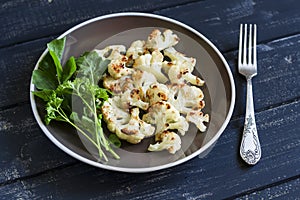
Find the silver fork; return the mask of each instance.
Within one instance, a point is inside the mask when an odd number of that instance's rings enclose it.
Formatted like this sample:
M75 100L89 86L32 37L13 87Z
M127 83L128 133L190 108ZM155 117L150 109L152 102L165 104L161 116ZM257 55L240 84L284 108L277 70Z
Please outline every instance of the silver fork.
M252 79L257 73L257 64L256 45L256 41L257 29L256 24L252 25L251 23L249 26L249 36L247 33L248 29L246 23L245 25L241 24L240 27L239 45L238 64L239 73L245 76L247 81L247 89L246 110L244 127L242 139L240 149L240 155L247 164L254 165L259 161L261 157L261 149L257 131L254 113L253 95L252 88ZM248 46L248 59L247 56L247 44Z

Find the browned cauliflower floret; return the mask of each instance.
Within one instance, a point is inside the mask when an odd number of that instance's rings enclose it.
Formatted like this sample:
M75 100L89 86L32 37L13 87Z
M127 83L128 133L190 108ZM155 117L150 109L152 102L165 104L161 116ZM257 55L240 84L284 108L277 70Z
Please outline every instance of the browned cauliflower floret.
M201 132L204 132L205 131L207 127L205 126L204 122L209 122L209 115L207 114L204 115L203 112L199 111L192 111L187 114L186 119L190 122L194 123Z
M203 80L195 75L194 75L190 72L188 73L184 73L182 76L183 79L190 83L194 85L201 86L203 86L205 82L203 81L205 80Z
M202 86L204 85L204 81L200 78L192 74L191 72L186 65L186 63L181 63L180 65L178 64L168 64L169 67L170 65L168 72L168 76L171 82L171 83L184 84L187 82L193 84L193 85Z
M197 87L188 85L179 85L175 84L171 86L170 87L170 93L168 102L169 102L181 113L186 115L188 113L194 110L200 110L205 107L205 103L203 99L204 95L201 89Z
M150 144L150 146L148 148L149 151L158 151L167 150L171 153L173 154L181 148L181 139L175 132L169 131L163 131L163 132L156 135L155 138L156 143L154 144Z
M151 84L146 92L146 96L150 104L151 105L157 102L162 101L167 101L168 99L169 92L169 88L164 84L156 83L152 84Z
M110 45L103 49L99 50L100 49L95 49L95 50L98 54L98 55L104 59L115 60L119 60L120 57L125 54L126 50L126 47L123 45Z
M123 109L128 109L132 107L136 107L140 108L144 110L147 110L149 106L149 103L147 102L142 101L142 99L143 95L141 90L136 88L133 88L135 89L125 91L122 95L118 97L121 105Z
M183 54L177 51L172 47L164 50L164 55L169 57L171 60L171 62L164 61L162 66L164 71L167 73L171 83L178 83L182 84L183 83L188 82L194 85L201 86L204 84L204 81L200 78L192 74L196 61L194 58L191 58L187 57Z
M183 136L188 129L189 125L185 118L181 116L178 110L173 106L169 103L164 101L159 101L161 102L157 102L149 107L148 112L149 113L144 114L142 119L146 122L151 124L155 124L156 125L156 129L155 133L159 133L164 131L167 130L178 130Z
M116 128L116 133L120 138L125 140L131 143L136 144L146 137L149 137L153 135L155 128L151 125L147 123L139 118L139 109L137 108L132 108L130 111L130 119L128 123L124 125L117 129Z
M122 109L120 109L118 103L114 99L110 98L109 100L104 102L102 109L103 118L107 124L108 129L112 132L116 133L119 138L127 141L133 144L136 144L146 137L152 136L155 130L155 129L152 125L145 122L139 118L139 108L135 108L129 109L129 113Z
M143 98L141 99L145 99L146 97L146 92L150 85L157 82L157 81L154 75L153 74L146 71L144 71L136 69L136 70L132 75L132 80L134 84L135 88L142 90L143 94Z
M130 90L134 88L134 83L130 76L122 76L121 78L117 79L115 79L109 75L107 75L103 77L103 86L107 89L114 93L115 94L119 94L128 90Z
M177 51L175 48L171 47L169 48L168 48L163 51L165 56L167 56L171 59L173 63L186 63L187 68L188 66L189 71L193 71L196 63L196 59L191 57L187 57L183 54Z
M147 41L146 42L146 48L160 51L169 47L171 47L177 44L179 40L179 39L176 34L175 34L170 30L168 29L163 32L163 34L157 29L155 29L148 37Z
M117 79L122 77L123 76L129 75L133 73L134 70L131 68L126 67L126 62L127 64L128 58L125 56L123 55L116 60L111 60L111 61L108 65L108 72L113 78Z
M99 50L95 50L101 57L107 59L111 61L108 65L108 73L115 79L117 79L130 74L133 72L133 69L126 67L126 63L128 62L128 59L126 55L124 55L126 52L126 47L122 45L112 45L105 48L106 49Z
M133 65L134 68L149 72L150 73L152 73L156 78L158 82L162 83L166 83L168 80L168 79L162 72L163 57L162 53L157 50L156 50L151 53L153 54L146 54L142 55L136 59Z
M107 127L110 131L115 133L117 128L128 123L130 119L130 114L124 110L120 108L117 101L114 100L116 99L110 98L108 100L104 102L102 108L101 108L104 121L107 123Z
M129 58L135 59L142 55L143 55L144 51L145 51L144 47L145 45L145 41L139 40L135 41L134 41L128 49L126 53L126 56Z

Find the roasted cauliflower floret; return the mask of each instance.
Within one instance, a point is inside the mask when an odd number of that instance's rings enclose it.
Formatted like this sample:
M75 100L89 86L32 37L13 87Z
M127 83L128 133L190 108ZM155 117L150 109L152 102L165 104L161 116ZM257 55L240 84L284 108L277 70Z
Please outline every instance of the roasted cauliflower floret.
M149 72L150 73L152 73L156 78L158 82L162 83L166 83L168 80L168 79L162 72L163 57L162 53L157 50L156 50L151 53L153 54L148 54L142 55L136 59L133 65L134 68Z
M117 79L115 79L109 75L107 75L103 77L103 86L107 89L114 93L115 94L119 94L124 92L128 90L132 90L134 87L134 83L130 76L122 76L121 78Z
M135 59L142 55L143 55L144 51L145 51L144 47L145 45L145 41L139 40L135 41L134 41L128 49L126 53L126 56L129 58Z
M156 143L154 144L150 144L150 146L148 148L149 151L158 151L167 150L171 153L173 154L181 148L181 138L175 133L171 131L163 131L163 132L156 135L155 137Z
M153 74L146 71L144 71L136 69L136 70L132 75L132 80L134 84L135 88L142 90L143 94L143 98L141 99L145 99L146 97L146 92L150 85L157 82L157 81L154 75Z
M116 133L118 137L127 141L133 144L136 144L146 137L148 137L152 136L155 130L155 129L152 125L147 123L139 118L139 109L137 108L132 108L130 111L130 119L128 123L122 126L118 129L117 128Z
M146 96L150 104L151 105L157 102L162 101L167 101L168 99L169 94L169 90L167 86L163 84L157 83L153 83L155 84L150 85L147 91L146 92Z
M194 75L190 72L188 73L183 74L182 78L188 82L194 85L201 86L203 86L205 82L203 81L205 80L203 80L195 75Z
M203 112L199 111L192 111L187 114L186 119L190 122L194 123L201 132L204 132L205 131L207 127L205 126L204 122L209 122L209 115L207 114L204 115Z
M144 110L147 110L149 106L149 103L147 102L142 101L142 99L143 95L141 90L136 88L135 88L131 90L128 90L121 95L123 96L119 96L119 101L121 102L122 106L122 108L127 109L131 108L132 107L136 107L140 108Z
M180 116L176 122L170 123L168 125L168 130L178 130L179 133L183 136L184 136L189 127L189 124L187 120L182 116Z
M117 128L118 129L121 126L125 125L129 122L130 118L130 114L124 110L120 108L117 101L113 98L109 98L108 100L104 102L102 108L101 108L104 121L107 123L107 127L110 131L115 133Z
M162 72L162 67L164 56L160 52L156 50L157 51L153 51L152 54L148 54L142 55L136 59L133 65L134 68L149 72L150 73L152 73L156 78L158 82L163 83L164 83L168 81L168 79Z
M110 45L103 49L99 50L100 49L95 49L95 50L102 59L116 60L116 59L118 60L124 55L126 51L126 47L123 45Z
M180 85L177 84L170 86L170 93L168 102L169 102L181 113L186 115L188 113L195 110L201 110L205 105L203 98L204 97L203 93L201 89L195 86L185 85Z
M183 136L188 129L189 125L185 118L181 116L178 110L173 106L169 103L164 101L160 101L150 106L147 113L143 115L143 120L148 123L157 125L156 126L156 130L155 132L156 134L170 129L174 130L178 130Z
M169 47L171 47L175 45L179 42L179 39L176 34L175 34L170 30L169 29L165 30L162 34L158 29L155 29L148 37L147 41L146 42L146 48L160 51Z
M111 60L111 61L108 65L108 72L113 78L117 79L122 77L123 76L129 75L133 73L135 71L131 68L126 67L126 62L127 64L128 58L125 56L123 55L118 58L120 59Z
M108 129L112 132L116 133L119 138L127 141L133 144L136 144L146 137L152 136L155 130L155 129L152 125L145 122L139 118L139 109L135 108L129 109L130 113L127 112L119 108L117 103L114 99L110 99L106 101L102 107L103 118L107 124Z
M108 73L115 79L117 79L130 74L133 72L133 69L126 67L126 63L128 62L128 59L126 55L125 56L126 51L126 47L123 45L112 45L105 48L106 49L99 50L95 50L101 57L107 59L111 61L108 65Z
M169 78L172 83L181 83L188 82L194 85L201 86L204 84L204 81L198 77L192 74L193 71L196 63L196 59L195 58L187 57L183 54L177 51L172 47L171 47L164 50L164 55L170 58L172 60L170 61L164 61L162 66L164 71L167 73Z
M174 48L173 47L169 47L163 51L165 56L169 57L173 63L181 65L183 62L187 66L188 70L192 72L194 69L196 63L196 59L191 57L187 57L183 54L179 52Z
M198 86L203 86L205 82L200 78L192 74L192 73L187 65L187 63L181 63L180 65L178 64L171 64L167 65L170 66L168 70L168 76L172 84L173 83L183 84L187 82Z

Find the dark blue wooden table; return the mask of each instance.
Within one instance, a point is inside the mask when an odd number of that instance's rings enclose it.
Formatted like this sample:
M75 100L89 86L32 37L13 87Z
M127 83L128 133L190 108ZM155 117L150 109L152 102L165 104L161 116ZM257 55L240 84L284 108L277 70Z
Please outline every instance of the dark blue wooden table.
M240 199L300 199L300 26L300 2L296 0L277 1L273 0L256 1L244 0L175 0L171 1L159 0L128 1L122 0L93 0L83 1L77 0L69 1L65 0L5 1L1 0L0 5L0 68L1 72L0 125L0 199L149 199L186 199L186 200L235 198ZM236 84L236 104L231 121L211 152L203 158L195 158L181 165L168 169L150 173L138 174L119 173L93 167L74 159L57 148L42 132L34 119L29 102L29 85L31 74L37 60L45 48L47 43L75 25L79 23L97 16L124 11L134 11L159 14L181 21L191 26L209 38L220 50L227 60L233 73ZM239 27L239 23L256 23L258 27L258 76L253 79L257 126L262 146L263 157L257 165L250 167L243 162L238 154L244 118L245 98L245 79L237 73L237 52Z

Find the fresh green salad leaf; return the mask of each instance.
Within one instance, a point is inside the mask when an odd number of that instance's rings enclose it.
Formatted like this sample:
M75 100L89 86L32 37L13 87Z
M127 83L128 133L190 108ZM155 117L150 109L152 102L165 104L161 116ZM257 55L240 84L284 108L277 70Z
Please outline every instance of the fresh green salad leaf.
M38 89L43 90L53 90L57 88L61 83L70 79L76 70L76 65L75 58L71 57L66 63L65 67L62 67L61 61L65 46L66 39L65 37L61 39L56 39L47 44L48 52L39 63L38 69L33 71L33 83Z
M49 52L48 52L39 63L38 68L38 69L33 71L33 84L35 84L36 88L43 90L44 89L55 89L58 85L59 84L56 76L56 68L52 66L54 66L54 62Z
M46 125L50 125L49 124L52 120L63 121L67 122L67 116L66 116L61 108L61 105L63 101L63 99L59 97L57 97L56 93L53 93L50 97L48 101L47 100L46 108L47 114L45 118L45 121Z
M38 97L42 99L47 102L48 101L50 101L51 97L51 95L55 92L52 90L42 90L38 91L32 91L33 94Z
M54 51L49 50L49 52L52 58L56 68L56 71L58 82L61 83L63 70L61 64L60 60L58 56Z
M110 61L108 60L103 60L95 51L87 52L78 58L70 57L63 68L61 62L65 46L66 38L52 40L47 46L49 51L41 61L37 70L34 70L32 78L34 84L38 90L33 92L34 95L44 100L46 104L46 109L47 113L45 117L46 126L50 124L52 120L60 121L68 123L78 130L78 132L88 139L98 150L100 160L101 159L108 160L105 151L110 152L115 158L119 159L119 157L114 151L110 144L117 144L116 140L112 141L108 140L103 133L102 124L101 106L109 97L110 92L104 88L100 88L98 84ZM72 98L75 98L80 102L75 111L72 107ZM77 76L73 77L75 73Z
M48 50L53 52L57 57L60 61L62 58L65 46L66 38L64 37L60 39L56 39L47 44Z
M65 66L62 73L62 82L64 82L70 79L75 72L76 70L76 62L74 57L72 57L74 56L70 57Z
M54 90L58 86L58 82L56 78L57 77L53 78L53 77L49 72L38 69L36 70L34 70L32 76L33 83L35 86L37 88L41 90Z
M102 58L94 51L90 51L92 52L87 52L77 59L76 62L79 68L78 70L79 76L84 76L91 80L91 83L95 85L97 85L103 74L105 72L110 61L108 60L102 60Z

